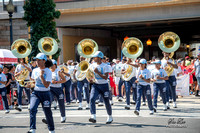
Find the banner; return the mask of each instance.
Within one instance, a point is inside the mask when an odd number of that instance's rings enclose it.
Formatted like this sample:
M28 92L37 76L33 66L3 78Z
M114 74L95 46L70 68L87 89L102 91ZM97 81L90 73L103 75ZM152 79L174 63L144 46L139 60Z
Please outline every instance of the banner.
M190 75L186 74L179 77L176 77L177 81L176 90L176 95L181 96L189 96L189 76ZM151 92L153 98L153 84L151 84Z
M185 96L189 96L189 76L190 75L186 74L184 75L183 75L179 77L175 78L177 79L176 94L176 95Z

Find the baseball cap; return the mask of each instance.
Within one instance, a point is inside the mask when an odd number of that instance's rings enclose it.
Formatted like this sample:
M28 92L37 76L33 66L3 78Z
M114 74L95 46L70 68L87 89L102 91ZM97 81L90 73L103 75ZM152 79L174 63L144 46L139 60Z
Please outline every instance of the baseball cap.
M147 64L147 63L146 59L142 59L138 62L141 64Z
M0 63L0 67L3 71L3 67Z
M104 55L101 51L97 51L92 57L96 57L103 58L104 56Z
M41 59L42 61L42 59L46 61L47 61L47 56L43 53L38 53L36 57L32 58L35 59Z
M189 56L186 56L185 59L189 59Z
M157 64L161 64L161 60L156 60L152 63Z
M52 63L56 65L57 65L57 61L53 59L52 58Z

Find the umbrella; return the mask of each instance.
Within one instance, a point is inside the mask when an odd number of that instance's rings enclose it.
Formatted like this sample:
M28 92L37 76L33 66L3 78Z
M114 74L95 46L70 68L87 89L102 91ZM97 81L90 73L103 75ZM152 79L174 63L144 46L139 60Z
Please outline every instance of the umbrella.
M10 50L6 49L0 49L0 64L14 64L18 63L18 58L14 56Z

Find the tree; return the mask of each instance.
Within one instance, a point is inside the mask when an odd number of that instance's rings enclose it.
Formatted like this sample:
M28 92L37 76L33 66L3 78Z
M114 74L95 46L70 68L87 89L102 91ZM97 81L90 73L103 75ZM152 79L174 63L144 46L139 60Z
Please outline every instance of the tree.
M30 58L35 56L39 53L38 46L38 41L43 37L50 37L54 38L57 42L59 42L56 29L56 24L55 19L57 19L59 18L61 14L60 11L56 11L55 9L56 5L53 0L26 0L25 3L24 7L23 7L25 12L24 15L23 19L27 21L27 26L29 27L30 25L31 29L30 31L31 39L29 40L32 46L32 51L29 57L31 57ZM53 59L55 59L57 60L60 54L61 49L59 47L59 49L56 54L53 55Z

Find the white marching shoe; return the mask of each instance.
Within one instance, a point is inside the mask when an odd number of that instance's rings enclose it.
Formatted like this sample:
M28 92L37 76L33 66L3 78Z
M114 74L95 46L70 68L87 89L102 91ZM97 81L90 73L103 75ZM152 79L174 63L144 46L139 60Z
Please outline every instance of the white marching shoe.
M166 103L167 109L171 109L170 108L169 102Z
M86 104L86 110L90 109L90 108L89 104Z
M37 130L35 129L31 129L26 133L37 133L35 131Z
M96 123L96 114L92 114L91 119L90 117L89 122Z
M5 114L7 114L11 111L7 110L6 109Z
M107 119L106 124L111 124L113 121L113 119L111 115L109 115Z
M55 131L49 131L49 133L55 133Z
M163 111L167 111L167 105L165 103L163 106Z
M154 114L154 110L150 110L150 113L148 114L153 115Z
M177 106L176 102L173 102L173 108L177 108Z
M83 108L82 107L82 103L79 103L79 105L78 110L82 110Z

